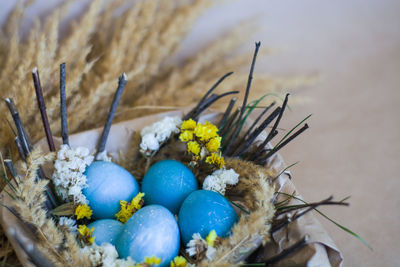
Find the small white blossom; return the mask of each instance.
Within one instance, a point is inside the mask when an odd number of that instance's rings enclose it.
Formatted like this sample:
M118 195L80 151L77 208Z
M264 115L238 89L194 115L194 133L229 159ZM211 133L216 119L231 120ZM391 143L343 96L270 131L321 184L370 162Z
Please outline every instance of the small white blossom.
M62 198L64 200L69 201L73 201L80 204L87 204L88 202L82 192L83 188L87 187L86 176L83 174L87 166L93 162L94 157L89 153L89 149L85 148L86 147L71 148L67 145L62 145L57 154L57 158L54 164L55 170L52 176L52 179L56 187L58 193Z
M82 253L87 254L89 257L90 262L92 266L118 267L131 267L136 263L129 257L126 259L118 259L118 254L115 248L112 244L104 243L100 246L94 244L90 246L86 246L82 249Z
M207 249L208 245L206 241L203 239L199 233L194 233L192 236L192 238L187 245L186 251L191 257L196 255L198 250L200 252L201 252Z
M179 133L179 126L182 122L181 118L177 117L171 117L167 116L160 121L153 123L153 124L142 129L141 134L142 139L140 145L141 151L147 155L149 155L153 152L158 150L161 144L165 142L173 133Z
M203 239L199 233L193 233L192 238L187 245L186 251L190 257L191 257L195 256L198 252L200 254L205 251L207 259L211 261L215 258L216 254L216 248L209 246L207 242Z
M60 217L59 220L59 225L60 227L64 227L68 229L70 231L74 233L75 233L77 232L77 228L76 221L73 219L66 217Z
M208 175L205 179L203 183L203 189L218 192L224 195L226 189L226 185L234 185L238 183L239 179L239 174L238 174L232 169L227 170L225 169L220 169L215 171L210 175Z

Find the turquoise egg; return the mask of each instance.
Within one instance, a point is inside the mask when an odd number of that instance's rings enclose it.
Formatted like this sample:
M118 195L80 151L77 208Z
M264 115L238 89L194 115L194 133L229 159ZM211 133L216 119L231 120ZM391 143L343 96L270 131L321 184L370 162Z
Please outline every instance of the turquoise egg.
M174 259L178 254L180 246L180 235L178 226L174 216L169 210L159 205L150 205L144 207L135 213L126 223L121 234L118 238L115 245L119 255L122 258L127 258L129 255L135 262L143 262L146 256L149 257L155 256L162 260L160 267L169 266L170 261Z
M225 237L230 234L230 231L233 225L237 222L238 218L232 206L226 198L216 192L207 190L198 190L190 194L184 201L180 209L178 217L178 221L181 233L183 243L186 245L191 240L194 233L199 233L204 238L208 235L210 231L215 230L219 237Z
M89 229L94 228L92 235L92 236L96 237L94 242L98 245L100 245L104 243L109 243L115 246L115 242L117 238L122 231L124 226L124 224L116 220L110 219L102 219L93 222L87 226Z
M89 202L89 206L93 211L93 217L96 219L115 219L115 215L120 209L120 200L131 201L139 192L139 185L133 176L125 169L111 162L101 161L96 161L87 167L84 174L87 176L87 187L82 190L83 193Z
M145 193L144 199L146 205L151 204L156 204L161 205L169 209L172 213L177 214L184 199L192 192L198 189L197 181L191 170L183 164L174 160L164 160L158 162L151 166L145 175L142 184L142 192Z

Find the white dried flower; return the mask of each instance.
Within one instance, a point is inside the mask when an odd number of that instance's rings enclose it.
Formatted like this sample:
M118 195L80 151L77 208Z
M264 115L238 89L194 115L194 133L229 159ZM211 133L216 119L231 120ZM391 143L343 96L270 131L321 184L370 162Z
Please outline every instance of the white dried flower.
M158 150L161 144L165 142L173 133L179 133L179 127L182 122L181 118L177 117L178 116L172 117L167 116L160 121L153 123L153 124L142 129L141 134L142 139L140 145L141 151L147 155L149 155L153 152Z
M54 164L55 170L52 176L52 179L56 187L58 194L66 201L73 201L80 204L89 204L82 192L83 188L87 187L86 176L83 174L87 166L93 162L94 157L90 154L89 149L85 148L86 147L71 148L67 145L62 145L57 154L57 158Z
M215 171L210 175L208 175L205 179L203 183L203 189L218 192L224 195L225 194L226 186L227 184L232 185L234 185L238 183L239 179L239 174L238 174L232 169L227 170L225 169L220 169Z
M100 246L94 244L90 246L86 246L82 249L82 253L87 254L89 257L90 262L92 266L118 267L130 267L135 265L135 261L134 261L129 257L126 259L118 259L118 254L115 248L112 244L104 243Z
M200 234L196 233L192 235L192 238L187 245L186 251L190 257L201 255L205 250L205 255L209 261L214 259L216 255L216 248L209 246L206 240L202 238Z
M199 233L194 233L192 236L192 238L187 245L186 251L190 257L195 256L198 252L199 254L202 252L206 250L208 246L207 242L203 239Z
M100 161L104 161L111 162L112 160L112 158L107 155L107 151L105 150L101 152L96 155L96 160Z
M63 227L74 233L78 232L77 231L77 227L76 222L75 220L68 217L60 217L59 220L59 226L62 227Z

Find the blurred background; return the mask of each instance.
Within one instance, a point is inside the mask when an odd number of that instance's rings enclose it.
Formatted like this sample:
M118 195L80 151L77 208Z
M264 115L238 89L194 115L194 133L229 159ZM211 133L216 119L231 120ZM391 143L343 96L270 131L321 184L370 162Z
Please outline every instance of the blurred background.
M294 98L303 99L291 105L292 110L287 112L281 127L290 128L309 114L313 114L309 122L311 128L281 152L287 164L299 161L292 169L294 183L307 201L317 201L333 194L338 199L351 195L350 207L329 207L323 209L331 218L361 235L372 246L373 252L360 242L328 221L316 214L344 255L344 266L398 266L400 259L399 251L400 243L400 178L398 172L400 161L400 15L400 2L393 0L350 0L346 1L304 0L266 1L249 0L245 1L225 1L207 11L196 23L175 59L179 61L194 54L210 42L217 39L227 29L233 28L248 18L257 17L253 36L242 50L253 51L255 41L262 41L262 47L274 47L274 53L260 56L254 74L267 72L278 76L293 75L318 76L317 81L311 86L305 86L293 91L287 88ZM61 1L39 0L28 11L29 16L45 14ZM6 15L15 4L15 0L1 0L0 5L0 23L4 22ZM83 1L74 6L75 11L80 10L80 5L88 1Z

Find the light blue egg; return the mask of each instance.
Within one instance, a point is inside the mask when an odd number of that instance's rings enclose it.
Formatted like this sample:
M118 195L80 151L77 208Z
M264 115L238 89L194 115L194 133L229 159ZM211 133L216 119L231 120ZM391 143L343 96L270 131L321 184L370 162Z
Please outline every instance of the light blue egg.
M230 231L233 225L237 222L238 218L232 206L227 199L218 193L206 190L199 190L190 194L184 201L180 209L178 217L178 221L181 233L183 244L187 245L187 243L191 240L194 233L199 233L204 238L208 235L210 231L215 230L219 237L225 237L230 234Z
M174 160L163 160L152 165L145 175L142 184L142 190L145 194L144 199L146 205L151 204L156 204L161 205L169 209L172 213L177 214L184 199L192 192L198 189L197 181L191 170L183 164Z
M131 201L139 192L139 185L133 176L125 169L111 162L101 161L96 161L89 165L84 173L87 177L87 187L83 189L83 193L89 202L89 206L93 211L93 217L96 219L115 219L115 215L120 209L120 200Z
M171 260L178 255L180 244L180 237L178 225L172 213L167 209L159 205L150 205L144 207L138 211L127 221L121 234L117 240L115 245L119 255L122 258L127 258L129 255L135 262L143 262L146 256L149 257L155 256L162 260L160 267L168 266Z
M93 226L94 228L92 235L93 236L95 237L95 241L94 241L97 245L101 245L103 243L109 243L115 246L115 242L117 238L122 231L124 226L124 224L116 220L110 219L102 219L93 222L87 226L90 230Z

